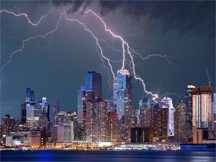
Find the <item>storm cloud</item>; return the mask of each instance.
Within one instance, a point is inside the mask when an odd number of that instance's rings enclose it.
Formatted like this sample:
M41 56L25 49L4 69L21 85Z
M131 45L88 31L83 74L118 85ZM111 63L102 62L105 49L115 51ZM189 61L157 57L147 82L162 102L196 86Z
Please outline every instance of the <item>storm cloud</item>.
M181 36L188 32L191 32L196 35L205 36L210 39L213 39L215 34L215 25L214 18L215 14L214 1L113 1L101 0L97 2L100 9L100 14L103 16L110 12L114 12L114 11L119 9L126 16L128 16L135 21L139 21L141 17L148 18L148 23L154 25L157 20L162 26L162 32L165 33L171 29L178 30L179 36ZM69 1L59 0L53 0L53 4L56 6L67 4L69 3L72 4L72 12L75 12L83 5L84 8L86 8L90 5L92 1L82 0L84 1L73 0Z

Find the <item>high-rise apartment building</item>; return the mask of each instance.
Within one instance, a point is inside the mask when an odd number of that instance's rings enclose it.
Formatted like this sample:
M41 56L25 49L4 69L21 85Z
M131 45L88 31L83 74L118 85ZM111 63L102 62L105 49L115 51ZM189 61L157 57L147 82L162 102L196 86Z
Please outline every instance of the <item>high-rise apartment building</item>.
M89 101L86 104L86 141L93 142L91 143L96 143L98 140L97 126L98 126L96 123L97 119L96 121L96 107L95 102Z
M186 104L182 102L184 101L179 101L177 105L175 106L176 108L174 114L174 123L175 137L175 141L178 142L185 142L186 136L186 121L185 123L186 117Z
M132 108L131 113L132 113L131 120L131 128L139 127L140 119L140 109L136 108Z
M168 114L169 109L169 105L161 102L159 102L154 105L154 108L151 108L151 126L153 129L153 137L157 138L156 139L156 141L167 141L168 139L168 120L169 112Z
M140 109L140 124L141 128L150 127L151 127L151 108L148 108L147 105L144 105L144 107Z
M88 87L81 87L81 90L78 90L78 109L77 107L78 113L78 139L81 140L85 141L86 139L86 103L89 101L94 102L95 100L95 96L93 91L92 93L92 90Z
M207 87L193 88L192 91L192 126L196 128L208 128L209 132L209 135L211 135L212 129L212 87L211 87L205 86Z
M116 102L116 106L118 117L119 137L119 141L130 142L131 138L130 139L131 133L131 118L132 100L132 96L133 92L132 85L132 78L130 75L128 70L124 69L123 70L119 70L117 73L117 82L113 84L114 88L113 88L114 90L116 86L116 91L117 95L113 97L114 102ZM116 80L114 80L115 82L116 82Z
M196 87L192 85L188 85L186 88L185 98L186 110L186 122L185 120L186 124L186 136L189 142L190 140L192 143L192 88L194 88Z
M105 100L107 103L107 140L110 141L118 141L118 114L116 114L116 110L115 105L112 100Z
M54 100L53 113L52 120L53 126L55 123L55 117L58 112L59 114L60 109L59 104L59 102L57 98Z
M10 132L14 132L15 131L15 127L16 123L14 118L13 120L12 116L11 118L9 114L7 114L3 117L2 118L2 136L4 137L10 134Z
M102 79L101 74L100 72L90 71L87 73L86 74L86 87L90 88L95 95L95 100L97 101L101 101L102 99Z
M107 109L107 102L105 101L100 101L95 103L96 109L96 122L97 128L96 126L96 131L98 135L98 142L108 141L107 122L108 118Z

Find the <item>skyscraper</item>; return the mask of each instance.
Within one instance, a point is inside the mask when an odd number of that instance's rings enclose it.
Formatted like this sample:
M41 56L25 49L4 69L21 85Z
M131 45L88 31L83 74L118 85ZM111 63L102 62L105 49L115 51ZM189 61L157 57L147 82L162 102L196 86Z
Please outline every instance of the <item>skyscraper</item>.
M117 73L117 83L113 84L113 86L116 86L113 89L116 87L117 95L112 99L116 100L116 104L118 117L119 137L119 141L121 141L130 142L131 138L130 139L131 132L130 134L131 124L131 118L132 100L132 95L133 91L132 86L132 78L130 75L128 70L124 69L125 70L119 70Z
M30 103L34 103L34 91L29 88L26 88L26 102L32 104Z
M194 88L196 87L192 85L188 85L186 88L185 98L186 110L186 122L185 120L186 124L186 137L190 140L188 141L192 141L192 88Z
M160 101L162 102L169 105L168 110L168 115L169 113L168 118L168 136L174 136L174 114L175 108L173 106L172 99L169 97L165 97Z
M24 104L21 104L21 124L25 125L26 123L26 103L22 103Z
M50 128L50 108L48 102L46 101L46 97L42 97L42 113L47 119L46 130L49 130Z
M95 100L97 101L101 101L102 99L102 80L101 73L93 71L88 71L90 72L86 73L86 87L90 88L95 94Z
M193 127L198 128L208 128L209 130L210 135L212 131L212 94L212 87L211 87L205 86L207 87L193 88L192 91L192 123Z
M60 111L59 102L57 98L54 100L53 113L52 120L54 126L55 124L55 118L56 114Z
M186 134L185 135L186 127L186 121L185 123L186 117L186 109L185 111L186 107L184 102L183 104L183 101L179 101L177 105L175 106L176 108L174 114L174 123L175 137L175 141L178 142L185 142Z
M31 130L37 129L39 126L39 118L41 114L40 111L41 113L41 111L38 106L37 107L35 103L29 104L27 102L26 107L26 124L27 128L29 128Z
M159 102L154 105L154 108L151 108L151 127L153 127L153 137L156 137L156 140L159 141L167 141L168 139L168 120L169 112L168 114L169 109L169 105L162 102Z
M88 101L93 102L95 101L95 96L93 91L92 93L92 90L88 87L81 87L81 90L78 90L78 109L77 107L78 113L78 139L81 140L85 141L86 139L86 104Z

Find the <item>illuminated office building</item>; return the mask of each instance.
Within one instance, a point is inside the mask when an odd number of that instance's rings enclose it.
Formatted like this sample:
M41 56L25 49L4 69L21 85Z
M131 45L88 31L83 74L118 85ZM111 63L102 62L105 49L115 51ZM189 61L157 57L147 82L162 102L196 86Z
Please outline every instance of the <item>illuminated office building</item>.
M186 122L185 120L186 124L186 136L189 142L190 140L192 143L192 88L194 88L196 87L192 85L188 85L186 88L185 98L186 110Z
M26 103L30 103L28 104L34 103L34 91L29 88L26 88Z
M77 107L78 113L78 139L81 140L85 141L86 139L86 103L89 101L94 102L95 100L95 96L93 91L92 93L92 90L88 87L81 87L81 90L78 90L78 109Z
M176 106L176 108L174 114L174 122L175 138L175 142L185 142L186 136L185 131L186 133L186 121L185 123L186 117L186 104L181 101L180 100Z
M9 132L14 132L15 131L15 127L16 123L15 124L15 119L12 118L12 116L11 118L9 114L7 114L3 117L2 118L2 137L5 137L11 133Z
M102 99L102 80L101 73L93 71L88 71L90 72L86 73L86 87L90 88L95 95L95 100L97 101L101 101Z
M212 131L212 87L211 87L205 86L207 87L193 88L192 91L192 126L196 128L208 128L209 130L210 135Z
M59 104L59 102L57 98L54 100L53 112L52 121L54 126L55 122L55 117L58 112L59 114L60 109Z
M42 114L47 118L46 129L46 130L50 130L50 107L47 101L46 102L46 97L42 97L42 103L41 101L42 107Z
M37 129L39 126L39 118L41 114L41 111L38 106L34 103L30 104L26 104L26 127L30 129L31 130Z
M116 91L117 95L115 96L114 96L113 100L116 101L116 105L118 117L119 137L119 141L130 142L131 138L130 139L131 133L131 118L132 100L132 95L133 91L132 86L132 78L130 75L128 70L124 69L125 70L119 70L117 73L117 84L115 83L112 85L116 87Z
M64 143L74 142L73 141L74 137L73 126L73 121L68 121L70 122L66 122L63 124L64 132Z
M168 136L174 136L174 114L175 108L173 106L172 99L169 97L165 97L160 101L162 102L169 105L168 114L169 114L168 117Z

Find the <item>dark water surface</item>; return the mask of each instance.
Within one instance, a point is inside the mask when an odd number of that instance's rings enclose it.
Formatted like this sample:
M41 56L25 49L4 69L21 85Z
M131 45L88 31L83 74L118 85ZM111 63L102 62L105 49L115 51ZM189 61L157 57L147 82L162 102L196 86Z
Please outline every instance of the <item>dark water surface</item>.
M216 153L213 151L29 151L25 152L19 151L1 151L1 161L19 161L26 162L33 161L37 162L41 161L45 161L49 162L53 161L58 162L66 161L79 162L122 162L120 161L129 162L166 162L203 162L216 162Z

